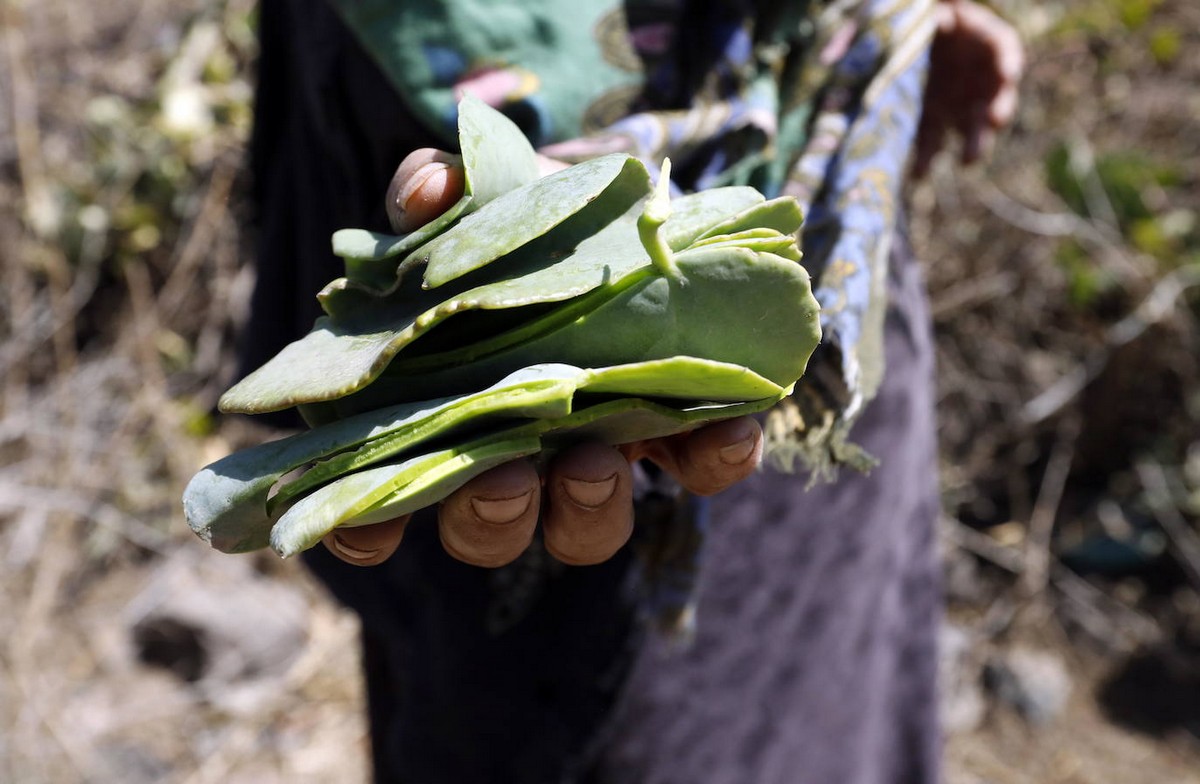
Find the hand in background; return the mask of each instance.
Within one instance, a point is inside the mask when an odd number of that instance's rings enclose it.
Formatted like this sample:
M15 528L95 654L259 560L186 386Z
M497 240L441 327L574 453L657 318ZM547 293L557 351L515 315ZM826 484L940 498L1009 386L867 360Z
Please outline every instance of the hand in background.
M633 527L632 462L645 457L660 466L688 490L699 495L711 495L747 477L757 467L762 451L762 431L755 419L744 417L710 425L688 433L613 447L593 442L579 444L556 455L541 476L529 460L514 461L479 475L447 498L437 511L440 538L448 554L473 565L495 567L513 561L527 548L540 520L547 551L565 563L579 565L599 563L611 557L629 538ZM423 149L412 152L397 169L387 196L389 218L396 231L411 231L445 211L462 195L464 181L460 158L439 150ZM400 544L409 516L375 525L337 529L322 540L329 550L342 560L355 565L375 565L387 559ZM566 167L560 162L541 157L542 175Z
M969 165L990 152L996 132L1012 121L1017 107L1019 79L1024 66L1024 48L1014 28L988 8L968 0L947 0L936 5L937 30L930 54L930 64L923 111L917 137L914 173L919 178L927 172L934 156L943 148L947 132L957 132L962 138L961 162Z

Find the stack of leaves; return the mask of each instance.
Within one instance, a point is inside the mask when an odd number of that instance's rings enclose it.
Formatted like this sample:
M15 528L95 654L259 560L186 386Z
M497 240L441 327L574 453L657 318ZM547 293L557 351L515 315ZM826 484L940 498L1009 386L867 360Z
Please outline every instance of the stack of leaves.
M317 295L325 311L312 330L226 393L219 404L224 412L261 413L297 406L313 430L232 454L197 473L184 493L185 516L196 533L224 552L244 552L269 545L285 557L312 546L333 528L382 522L437 502L480 473L507 460L546 453L586 438L617 444L682 432L699 424L765 410L791 391L819 340L818 309L795 242L802 217L794 199L766 200L751 187L719 188L670 200L668 162L655 189L643 164L627 155L607 155L539 179L535 153L513 124L483 103L467 98L460 105L459 132L465 175L465 194L449 211L409 235L395 236L350 229L334 234L334 252L344 259L346 274Z

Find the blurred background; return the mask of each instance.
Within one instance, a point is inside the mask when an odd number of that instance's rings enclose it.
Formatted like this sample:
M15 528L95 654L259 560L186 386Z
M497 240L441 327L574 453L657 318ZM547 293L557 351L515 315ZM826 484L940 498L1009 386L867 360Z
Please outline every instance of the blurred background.
M364 782L367 753L354 619L334 606L297 565L268 556L235 558L212 553L186 529L179 504L181 489L197 467L265 435L247 421L214 421L209 412L232 374L232 350L252 285L244 166L255 53L254 0L119 0L90 4L54 0L6 0L0 7L0 718L0 782ZM927 267L939 342L944 555L948 609L942 655L948 784L1027 782L1200 782L1200 57L1200 5L1192 0L996 0L1031 47L1018 121L986 166L962 171L946 156L910 194L913 240Z

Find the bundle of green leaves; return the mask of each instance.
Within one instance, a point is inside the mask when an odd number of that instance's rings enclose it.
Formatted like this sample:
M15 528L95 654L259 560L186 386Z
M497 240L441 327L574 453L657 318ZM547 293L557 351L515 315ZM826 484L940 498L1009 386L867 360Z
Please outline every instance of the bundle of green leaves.
M311 547L335 527L378 523L438 502L477 474L511 459L548 453L584 438L616 444L682 432L700 424L764 410L789 394L820 339L818 309L795 239L803 216L793 198L767 199L750 187L725 187L670 199L668 161L655 188L644 165L628 155L607 155L539 179L534 150L511 122L481 102L467 97L460 106L459 129L465 176L465 194L445 214L410 234L393 236L349 228L333 235L334 252L345 260L345 273L317 295L325 312L310 332L224 394L219 405L226 412L259 413L298 407L312 430L238 452L201 469L184 492L185 515L194 531L222 552L245 552L269 545L284 557Z

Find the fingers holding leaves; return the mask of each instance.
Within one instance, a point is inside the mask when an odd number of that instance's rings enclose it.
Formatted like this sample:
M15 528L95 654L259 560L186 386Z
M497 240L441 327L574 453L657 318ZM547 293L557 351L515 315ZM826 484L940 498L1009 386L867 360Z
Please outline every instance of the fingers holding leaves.
M336 529L323 538L322 542L332 554L341 560L352 565L365 566L374 566L387 560L397 549L403 537L404 532L411 516L405 516L393 520L368 526L341 528Z
M714 495L749 476L759 465L763 446L762 427L749 416L708 425L686 434L628 444L620 449L595 442L578 444L557 455L546 470L544 483L529 460L516 460L481 474L447 498L439 509L438 522L441 544L454 558L479 567L499 567L516 559L529 546L540 519L546 550L557 559L571 565L598 564L611 558L631 538L634 522L631 460L646 458L656 463L693 494ZM391 555L400 543L408 517L376 525L339 529L325 538L325 544L339 559L355 565L376 565Z
M643 457L650 460L662 468L691 493L702 496L713 495L746 478L756 470L761 460L763 447L763 434L760 424L751 417L742 417L712 424L688 433L642 442L626 453L633 459Z
M559 560L572 565L586 565L600 563L609 559L627 542L632 533L634 523L631 467L629 463L616 448L594 442L576 445L558 455L547 472L546 497L548 508L543 521L543 536L547 551Z
M439 510L438 523L442 545L449 554L459 560L476 566L497 567L515 560L530 544L539 518L541 481L536 470L528 460L517 460L488 471L473 479L446 499Z

